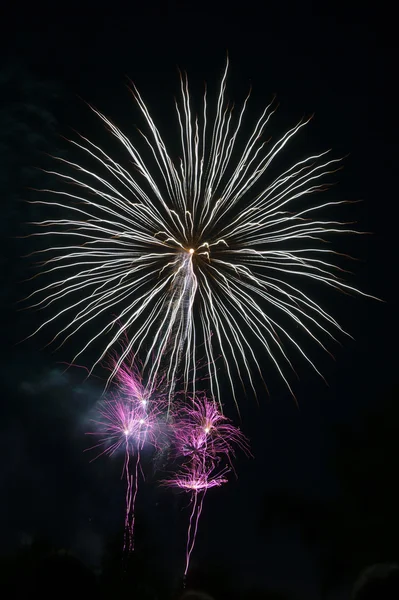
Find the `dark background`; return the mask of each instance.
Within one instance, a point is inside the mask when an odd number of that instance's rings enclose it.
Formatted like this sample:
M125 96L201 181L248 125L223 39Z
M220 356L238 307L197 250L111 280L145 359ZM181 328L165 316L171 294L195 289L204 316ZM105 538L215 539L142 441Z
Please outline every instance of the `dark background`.
M361 567L382 560L399 560L394 540L399 531L394 505L398 453L397 335L396 300L397 278L397 60L395 18L386 4L367 9L362 3L278 3L206 3L152 2L85 6L3 3L0 75L0 172L4 282L2 286L2 417L0 421L1 549L7 565L9 557L66 550L97 572L117 542L123 513L123 483L119 480L121 465L117 460L89 462L86 437L91 411L101 391L101 378L86 382L80 370L64 371L60 362L72 358L45 346L47 335L16 345L43 320L39 312L17 312L17 302L27 294L24 279L32 275L30 259L21 257L35 247L17 237L31 232L27 222L45 217L44 212L23 202L38 196L31 188L45 187L50 179L38 169L49 166L48 152L74 159L73 152L61 136L73 137L73 129L104 145L109 139L84 102L95 105L132 136L139 117L126 88L127 76L136 83L167 140L175 135L173 97L178 91L177 67L187 70L195 94L200 95L204 79L216 91L228 51L230 57L229 96L242 100L251 82L253 89L250 111L256 116L275 92L281 105L270 128L274 136L306 114L316 116L291 149L291 160L331 147L337 156L349 154L333 193L339 199L364 200L349 212L359 228L373 235L345 239L345 250L360 260L351 264L350 282L387 302L325 294L324 305L354 337L332 348L335 362L313 347L314 356L329 385L300 364L294 386L299 408L272 370L264 374L272 392L270 397L241 398L242 426L250 438L255 459L237 461L239 479L208 495L193 561L198 585L213 591L230 587L249 597L249 588L286 590L287 598L343 598ZM151 579L165 564L169 579L177 581L182 566L187 502L179 496L158 491L152 474L138 504L144 569ZM238 420L232 403L228 415Z

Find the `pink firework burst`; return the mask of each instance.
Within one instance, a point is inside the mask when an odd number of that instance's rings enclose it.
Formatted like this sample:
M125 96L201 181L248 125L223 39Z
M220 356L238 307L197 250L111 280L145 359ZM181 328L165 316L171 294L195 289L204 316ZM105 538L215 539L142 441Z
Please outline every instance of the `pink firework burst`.
M188 465L183 465L179 470L178 474L173 478L171 478L166 482L168 486L176 487L188 492L205 492L209 489L215 487L219 487L228 481L226 477L227 473L231 470L229 466L224 467L221 471L217 471L217 465L213 463L204 466L199 462L195 462Z
M174 444L177 456L184 456L193 458L198 458L202 456L214 457L224 455L230 460L239 447L247 456L250 452L248 440L239 428L233 425L228 418L223 415L218 404L207 397L205 393L200 393L177 406L174 412L173 425Z
M124 550L131 552L134 548L135 503L138 489L139 468L141 452L146 443L157 449L165 433L165 429L163 424L164 402L162 394L158 395L154 389L146 389L139 371L134 363L131 368L123 364L117 374L118 391L109 399L103 401L98 409L99 419L93 421L96 425L97 431L92 434L101 436L99 442L92 448L103 447L102 451L97 457L103 454L111 455L124 448L124 463L122 475L126 477L126 501Z
M192 508L188 528L184 577L186 577L189 568L191 555L195 544L199 521L202 511L205 495L208 489L220 486L227 482L227 473L232 470L231 459L235 454L236 448L243 450L246 454L250 453L248 440L239 429L232 424L221 412L219 406L213 401L208 399L205 393L200 393L184 402L176 404L172 416L172 432L175 457L180 464L178 472L165 483L171 487L175 487L190 493ZM220 470L219 465L223 458L230 463Z

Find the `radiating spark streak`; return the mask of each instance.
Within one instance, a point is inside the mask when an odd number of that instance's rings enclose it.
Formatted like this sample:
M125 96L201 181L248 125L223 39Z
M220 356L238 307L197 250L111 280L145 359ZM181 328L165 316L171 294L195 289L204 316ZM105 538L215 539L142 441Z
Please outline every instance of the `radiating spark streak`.
M100 147L83 136L73 146L99 167L97 172L61 157L60 161L66 171L50 171L69 187L53 192L55 200L36 202L68 216L37 221L36 225L44 230L33 235L60 236L61 243L43 249L44 265L42 273L50 280L30 295L34 308L55 307L54 314L43 322L32 335L61 318L66 319L52 339L61 345L78 333L91 330L73 361L109 332L92 370L128 332L129 342L109 375L110 382L130 352L142 352L148 384L153 386L161 371L167 375L170 403L174 394L178 372L183 372L184 390L195 395L197 344L201 345L205 354L212 396L220 402L220 384L216 361L220 354L237 404L234 381L238 378L255 389L251 363L262 374L261 362L251 347L257 339L290 390L287 368L292 369L291 348L320 374L311 357L305 352L295 334L296 329L326 351L322 336L335 340L335 333L348 335L329 312L307 294L307 283L316 283L341 292L365 294L339 279L345 272L333 259L344 255L321 246L333 235L358 233L347 223L317 216L347 203L339 201L311 202L312 196L331 187L330 177L340 169L341 159L328 157L329 151L316 153L287 167L273 181L267 178L268 170L292 139L310 122L307 118L300 121L272 143L265 142L265 131L276 109L274 99L264 110L240 149L250 91L237 111L226 99L227 61L217 98L215 115L211 119L206 87L200 116L195 113L186 75L180 74L181 103L175 102L182 158L174 161L136 86L131 89L148 131L138 130L145 149L143 153L108 117L91 107L127 154L131 167L125 168Z

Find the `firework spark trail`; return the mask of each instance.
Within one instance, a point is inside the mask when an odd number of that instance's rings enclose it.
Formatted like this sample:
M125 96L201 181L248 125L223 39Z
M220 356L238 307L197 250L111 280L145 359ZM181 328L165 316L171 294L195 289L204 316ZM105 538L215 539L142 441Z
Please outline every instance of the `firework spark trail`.
M176 487L191 494L191 501L192 507L190 515L187 534L186 551L186 556L184 578L186 577L190 563L191 555L195 545L197 534L199 521L203 507L203 503L207 490L214 487L219 487L228 481L226 476L230 469L228 466L220 470L217 469L216 462L213 462L208 459L205 465L204 460L193 457L190 463L185 465L180 468L178 474L165 482L169 487Z
M126 474L126 494L125 525L123 550L128 553L131 553L134 549L134 536L135 514L135 505L138 488L138 467L140 460L140 452L138 448L137 451L134 455L135 460L133 470L134 471L130 472L130 452L126 450L126 460L125 464Z
M120 366L116 380L120 390L109 399L103 400L98 410L101 419L94 421L99 431L94 433L102 437L92 449L100 446L104 447L100 455L105 454L112 455L123 447L125 454L122 476L126 477L126 492L125 496L126 504L125 516L124 551L130 554L134 549L135 506L138 489L139 472L141 453L146 442L156 448L160 445L159 439L165 434L162 430L162 416L166 405L161 393L158 397L153 389L149 390L145 387L137 364L133 363L130 367L124 364Z
M187 575L190 563L191 555L194 547L198 525L200 515L202 511L203 502L206 491L206 489L203 493L198 504L198 492L199 491L195 490L192 495L192 510L190 516L188 530L187 534L186 551L186 560L184 573L183 578L185 579ZM193 520L194 522L194 530L193 535L191 534L193 526Z
M61 158L65 171L53 172L69 189L50 190L55 199L37 202L61 212L61 216L35 223L46 230L33 235L59 236L60 244L43 250L45 269L51 281L30 295L36 308L55 307L55 312L33 334L60 317L68 319L53 338L62 345L73 335L104 321L88 339L73 360L107 333L106 341L93 369L122 336L129 332L129 344L119 357L110 376L111 381L131 350L146 352L144 362L154 382L161 368L167 372L171 401L179 368L184 372L185 389L195 393L197 346L203 344L213 397L220 401L220 383L216 368L216 356L222 355L236 402L234 379L245 377L254 389L250 363L261 373L261 366L252 348L255 341L260 344L289 388L287 369L293 369L288 346L297 351L318 373L316 366L285 323L289 322L325 350L323 336L335 340L334 333L346 334L336 320L301 288L311 282L346 293L360 292L340 279L344 271L334 264L335 252L324 244L337 233L357 233L345 223L316 216L345 203L332 201L310 203L309 197L329 187L329 176L340 168L340 159L328 158L325 151L301 160L272 180L267 180L268 169L292 138L309 122L304 119L271 144L264 141L266 127L275 110L272 102L264 110L245 143L240 146L249 94L236 114L226 98L227 61L219 92L214 119L210 114L205 89L202 116L195 116L186 76L181 76L181 104L176 102L182 157L175 163L137 88L131 90L149 132L138 131L144 141L142 153L106 116L93 109L124 149L134 170L127 170L105 151L83 136L72 144L97 166L98 172ZM77 192L69 191L74 183Z
M174 409L171 419L171 431L173 438L174 458L180 465L175 475L165 482L168 486L175 487L190 493L192 506L188 526L186 548L185 578L189 568L191 555L195 545L200 517L202 512L205 495L208 489L220 486L227 482L226 476L232 469L231 459L235 454L236 447L249 454L249 444L247 439L240 430L230 423L226 417L221 413L220 408L215 401L208 399L204 392L191 398L175 402ZM220 468L221 459L226 459L229 464Z

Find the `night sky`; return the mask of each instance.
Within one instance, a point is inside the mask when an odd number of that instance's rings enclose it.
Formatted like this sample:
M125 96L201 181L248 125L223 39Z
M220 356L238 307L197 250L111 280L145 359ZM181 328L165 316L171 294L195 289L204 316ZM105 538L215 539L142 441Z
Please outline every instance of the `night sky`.
M76 130L105 146L109 138L84 102L94 105L133 137L139 117L126 86L129 77L138 87L166 138L173 140L176 131L173 99L179 88L177 66L187 71L195 93L200 94L204 80L216 91L228 51L231 63L228 87L230 96L242 100L251 83L253 90L249 111L256 116L275 93L280 105L270 127L274 137L303 117L315 113L314 119L288 151L292 160L332 147L336 156L348 155L331 194L338 199L362 200L341 217L357 220L357 228L372 235L345 237L339 247L360 260L351 262L349 282L383 299L385 303L321 291L320 300L354 338L341 338L342 345L329 345L335 360L311 347L316 362L328 382L328 386L302 362L295 363L299 379L292 378L298 406L266 360L264 375L270 390L269 398L260 389L259 406L253 397L241 397L241 420L227 399L227 412L250 437L254 458L237 460L238 480L208 495L193 563L198 569L202 562L227 570L242 589L256 585L292 589L310 600L319 597L320 575L318 564L296 524L270 523L265 516L268 498L282 493L315 501L331 500L340 490L330 462L339 445L338 427L355 427L363 412L375 408L397 383L396 301L397 273L397 186L393 176L397 166L396 32L388 11L355 5L300 2L266 8L268 3L152 2L126 4L125 9L109 2L100 8L23 6L13 3L2 9L0 85L0 180L3 214L0 222L4 252L1 319L2 345L2 417L0 421L1 553L11 552L41 536L70 551L91 566L98 567L108 539L118 534L123 515L123 491L119 459L90 462L86 432L103 383L101 370L88 382L79 368L66 371L61 363L72 358L73 345L56 352L45 346L55 329L23 343L17 344L42 322L43 313L18 310L20 301L31 288L23 281L33 274L31 259L22 257L34 249L33 241L19 238L33 231L26 222L46 217L43 211L24 203L39 196L32 188L46 187L49 180L39 169L52 167L48 154L60 154L73 160L73 149L63 140ZM137 508L154 546L154 561L170 560L170 569L180 569L184 539L184 502L174 494L158 491L152 475Z

